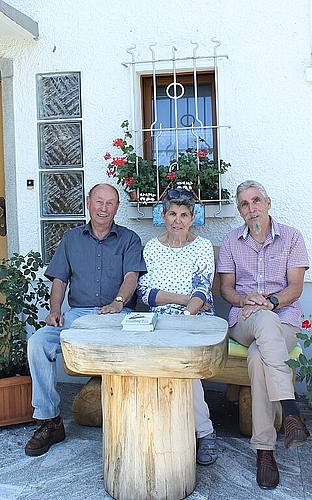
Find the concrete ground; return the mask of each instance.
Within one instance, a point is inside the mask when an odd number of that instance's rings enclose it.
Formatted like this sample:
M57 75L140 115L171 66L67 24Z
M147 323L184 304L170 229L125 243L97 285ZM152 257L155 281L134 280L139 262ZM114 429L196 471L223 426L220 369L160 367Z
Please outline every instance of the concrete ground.
M103 485L102 446L102 429L80 426L74 421L71 410L72 401L81 388L81 384L71 383L60 383L59 388L62 395L62 410L66 431L66 440L62 443L52 446L49 452L40 457L32 458L25 455L24 446L36 427L32 423L0 429L0 500L77 500L81 499L92 500L108 500L112 498L105 492ZM279 436L275 456L280 472L280 485L274 490L268 491L260 489L256 482L256 456L249 446L249 439L241 435L238 429L238 413L236 404L227 402L224 390L214 390L206 386L206 394L216 431L219 450L219 457L215 464L207 467L197 466L197 478L195 491L186 499L191 500L249 500L253 498L271 500L312 500L312 439L303 447L290 451L285 450L283 443L283 435ZM301 397L299 403L302 415L311 433L312 429L312 408L307 405L305 399Z

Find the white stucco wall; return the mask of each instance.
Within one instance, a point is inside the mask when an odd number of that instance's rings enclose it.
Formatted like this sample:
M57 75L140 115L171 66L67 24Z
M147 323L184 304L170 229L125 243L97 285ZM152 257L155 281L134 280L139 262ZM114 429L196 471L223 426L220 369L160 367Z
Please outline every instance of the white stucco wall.
M262 181L272 199L272 215L280 221L294 226L302 231L312 263L312 250L310 193L312 184L312 82L306 80L306 70L311 67L311 12L310 0L262 0L255 2L248 0L149 0L143 3L138 0L116 0L112 3L95 0L70 0L42 2L31 0L7 0L10 4L39 23L39 41L0 37L0 67L12 67L13 74L5 79L5 120L4 125L9 237L9 249L25 252L31 248L40 249L35 74L43 72L82 71L84 161L87 191L96 182L107 181L103 153L110 148L112 140L121 135L120 125L124 119L131 118L131 104L129 71L120 63L131 60L126 50L135 44L138 59L151 59L149 45L156 43L157 58L170 58L173 44L177 50L177 57L189 57L194 49L189 41L198 42L198 56L210 55L214 49L210 38L215 37L222 42L218 54L227 54L229 58L220 62L220 122L232 126L221 131L221 157L233 165L227 175L227 186L233 195L237 184L248 178ZM228 219L208 219L205 227L195 229L216 244L220 244L223 234L241 222L238 216ZM128 220L126 199L123 195L117 222L127 225L139 233L144 243L153 236L162 233L161 229L152 227L151 221ZM312 271L307 271L303 301L305 314L312 312ZM35 190L26 190L27 178L35 178Z
M311 258L312 242L310 228L308 194L312 179L310 162L312 157L312 84L305 79L306 69L311 66L311 22L309 1L265 0L255 3L248 0L198 1L156 0L145 2L144 6L137 0L130 2L116 0L113 6L93 0L87 3L81 0L60 2L53 0L47 4L28 0L11 0L10 4L39 23L39 41L28 41L5 38L0 39L0 57L13 61L13 81L15 154L17 181L17 220L19 231L18 241L20 252L39 245L38 194L38 181L32 191L26 189L26 178L38 178L35 75L40 72L81 70L82 74L84 153L87 190L96 182L106 180L103 153L109 148L113 138L120 136L120 123L131 116L129 72L120 62L130 61L126 49L135 44L138 58L150 59L149 45L158 42L155 48L158 58L171 58L172 45L177 48L177 56L184 57L191 55L193 48L189 40L199 43L198 55L212 54L211 38L215 37L222 42L219 53L228 55L229 59L220 63L220 122L229 124L232 128L223 130L221 141L221 157L233 165L227 175L228 188L234 194L236 184L250 177L263 182L273 200L272 215L284 222L298 227L304 235ZM211 239L214 244L220 243L223 234L241 221L236 219L208 220L206 226L197 230ZM128 221L125 197L117 219L138 231L144 242L162 230L151 228L151 222ZM6 189L13 194L15 187L10 184ZM311 282L311 273L307 272L306 279Z

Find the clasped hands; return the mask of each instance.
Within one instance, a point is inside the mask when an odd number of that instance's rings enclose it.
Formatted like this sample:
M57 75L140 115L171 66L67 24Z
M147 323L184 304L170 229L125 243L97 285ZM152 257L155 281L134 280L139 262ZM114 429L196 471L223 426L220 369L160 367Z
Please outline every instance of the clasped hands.
M244 297L243 301L242 314L242 318L245 319L249 318L253 314L257 312L262 309L269 310L273 310L270 304L266 298L269 294L260 294L256 292L251 292Z

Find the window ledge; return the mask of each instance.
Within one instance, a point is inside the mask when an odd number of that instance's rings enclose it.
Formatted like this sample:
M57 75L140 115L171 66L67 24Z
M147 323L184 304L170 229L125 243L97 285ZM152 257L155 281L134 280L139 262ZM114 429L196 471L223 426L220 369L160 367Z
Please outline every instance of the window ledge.
M236 214L236 208L234 200L230 200L222 201L221 204L217 203L213 203L205 204L205 218L223 218L234 217ZM152 215L153 205L147 205L139 204L136 202L129 202L127 208L127 214L129 219L152 219Z

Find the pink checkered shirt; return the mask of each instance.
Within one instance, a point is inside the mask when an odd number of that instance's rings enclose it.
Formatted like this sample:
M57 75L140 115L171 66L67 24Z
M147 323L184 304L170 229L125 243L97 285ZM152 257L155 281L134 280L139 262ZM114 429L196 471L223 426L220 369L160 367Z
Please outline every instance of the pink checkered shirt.
M260 250L248 232L248 227L244 225L229 232L224 238L221 245L217 264L217 273L230 273L236 275L236 291L243 294L247 294L253 291L271 294L277 293L287 287L287 270L292 268L301 267L308 269L309 265L307 252L303 238L299 231L291 227L278 223L271 218L271 230ZM299 299L276 311L281 321L296 326L301 327L301 309ZM229 326L233 326L237 321L239 308L232 306L229 315Z

